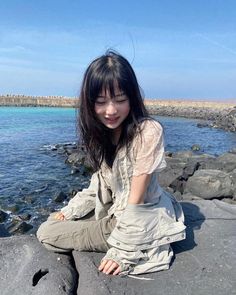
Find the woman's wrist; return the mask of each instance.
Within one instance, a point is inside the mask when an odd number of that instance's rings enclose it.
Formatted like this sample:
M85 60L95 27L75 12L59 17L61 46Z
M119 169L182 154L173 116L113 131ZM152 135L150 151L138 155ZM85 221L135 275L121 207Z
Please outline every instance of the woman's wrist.
M134 204L132 205L139 204L144 204L144 200L143 199L139 199L129 198L128 200L128 204Z

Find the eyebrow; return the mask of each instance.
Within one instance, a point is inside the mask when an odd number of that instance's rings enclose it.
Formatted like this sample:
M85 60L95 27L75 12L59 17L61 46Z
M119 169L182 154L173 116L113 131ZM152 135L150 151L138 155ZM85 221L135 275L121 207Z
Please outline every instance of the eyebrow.
M122 92L120 93L115 95L114 97L118 97L123 95L126 93ZM97 98L106 98L106 96L100 95L98 95Z

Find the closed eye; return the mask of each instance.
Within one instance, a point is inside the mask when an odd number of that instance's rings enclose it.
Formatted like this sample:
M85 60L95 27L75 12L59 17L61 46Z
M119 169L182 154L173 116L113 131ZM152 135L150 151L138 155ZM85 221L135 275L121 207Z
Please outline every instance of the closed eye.
M106 101L95 101L95 104L102 105L106 104Z
M126 98L124 99L122 99L116 100L116 103L122 103L127 101L129 99Z

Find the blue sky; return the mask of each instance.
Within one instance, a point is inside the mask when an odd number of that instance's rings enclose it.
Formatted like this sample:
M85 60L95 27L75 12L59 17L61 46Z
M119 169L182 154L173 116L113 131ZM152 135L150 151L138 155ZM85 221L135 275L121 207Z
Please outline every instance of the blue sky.
M147 98L177 99L224 100L236 101L236 1L232 0L138 0L114 1L96 0L92 1L68 0L1 0L0 5L0 94L51 95L74 96L78 95L83 73L91 60L104 53L106 49L112 48L124 55L131 63L136 73L139 83Z

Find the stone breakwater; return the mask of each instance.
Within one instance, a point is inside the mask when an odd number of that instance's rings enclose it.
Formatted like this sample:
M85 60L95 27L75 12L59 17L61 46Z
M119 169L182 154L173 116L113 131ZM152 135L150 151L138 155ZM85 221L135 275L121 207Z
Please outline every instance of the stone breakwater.
M219 156L214 156L206 154L202 154L192 151L185 151L173 153L166 152L167 168L160 173L159 177L159 181L162 187L174 195L179 201L204 200L212 200L217 199L232 204L236 204L236 148L230 152L225 153ZM62 191L53 196L50 204L43 208L34 208L34 201L30 200L32 208L32 214L21 214L16 210L9 212L11 209L6 210L0 209L0 223L2 223L2 228L0 231L0 235L16 235L22 234L26 232L33 233L37 230L37 225L34 224L34 214L40 215L42 211L41 221L43 221L51 212L59 209L65 205L82 187L78 186L78 190L74 190L68 194ZM71 168L71 173L80 179L86 179L87 187L91 176L91 168L86 158L86 154L83 147L72 144L54 146L52 153L64 153L65 161Z
M42 96L34 96L14 95L10 95L2 96L0 94L0 106L6 106L27 107L71 107L75 108L79 101L74 98L71 98L59 96L46 96L48 97Z

